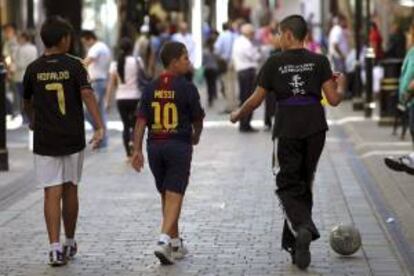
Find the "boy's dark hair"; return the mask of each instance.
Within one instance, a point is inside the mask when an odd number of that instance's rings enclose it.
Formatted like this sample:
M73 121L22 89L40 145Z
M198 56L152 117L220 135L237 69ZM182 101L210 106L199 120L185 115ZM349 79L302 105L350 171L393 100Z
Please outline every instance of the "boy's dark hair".
M88 40L90 39L97 40L97 37L94 31L90 30L82 30L81 33L81 38L84 38Z
M292 15L287 17L280 22L280 27L281 31L285 31L287 30L291 31L295 39L299 40L300 41L304 41L308 32L308 28L307 23L303 17L299 15Z
M179 42L166 42L163 46L160 53L160 57L164 67L168 67L173 59L177 59L181 57L187 50L184 44Z
M54 16L47 19L43 24L41 28L40 35L43 42L46 48L50 48L58 45L62 39L67 36L71 36L73 32L73 28L69 22L61 17L57 16Z

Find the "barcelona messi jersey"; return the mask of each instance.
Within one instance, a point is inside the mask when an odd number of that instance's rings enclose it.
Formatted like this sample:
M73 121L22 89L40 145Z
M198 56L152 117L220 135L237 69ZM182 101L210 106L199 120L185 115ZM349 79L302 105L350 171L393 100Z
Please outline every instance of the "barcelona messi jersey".
M161 140L167 140L172 139L185 141L191 143L192 123L198 120L202 120L205 115L204 111L200 103L200 97L197 89L194 84L188 81L182 76L177 76L167 72L163 74L157 79L150 84L144 92L141 100L138 112L138 119L142 119L146 121L147 126L149 130L148 137L148 141Z

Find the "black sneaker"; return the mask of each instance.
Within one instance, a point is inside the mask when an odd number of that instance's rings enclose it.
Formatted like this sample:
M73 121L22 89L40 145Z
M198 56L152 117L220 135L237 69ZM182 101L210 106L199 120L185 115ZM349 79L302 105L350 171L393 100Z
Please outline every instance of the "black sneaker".
M58 250L53 250L49 252L49 265L54 267L66 265L66 263L67 263L64 255L63 252L62 252Z
M414 175L414 160L411 159L410 156L406 155L396 158L398 157L386 157L384 160L386 166L392 170L397 171L404 171L409 174Z
M305 228L300 228L297 234L294 255L294 263L299 269L304 270L308 267L311 261L310 244L312 240L312 235L310 231Z
M77 243L75 242L73 246L71 246L65 245L63 250L65 258L69 260L73 259L77 252Z

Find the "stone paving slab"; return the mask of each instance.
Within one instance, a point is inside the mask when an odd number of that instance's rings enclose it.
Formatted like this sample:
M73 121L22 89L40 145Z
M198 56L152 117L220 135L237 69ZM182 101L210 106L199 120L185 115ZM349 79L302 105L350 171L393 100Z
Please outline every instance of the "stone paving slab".
M142 174L135 174L124 161L123 150L120 141L112 143L108 151L91 155L86 161L83 180L80 190L80 214L77 238L79 245L79 256L64 268L51 268L46 265L48 247L42 208L42 191L38 190L0 213L0 275L255 275L408 275L401 264L393 246L384 232L362 190L334 129L329 135L326 148L321 160L315 184L315 201L314 216L323 238L312 244L312 263L307 272L301 272L290 264L290 257L280 249L280 237L283 220L274 191L275 187L270 168L272 148L268 133L263 132L249 135L241 135L232 127L206 129L200 146L195 149L191 181L184 204L182 224L183 236L190 250L190 256L171 267L161 267L153 255L153 247L158 236L160 220L160 203L147 165ZM355 222L361 232L364 247L351 257L340 257L329 248L328 237L330 229L339 222Z

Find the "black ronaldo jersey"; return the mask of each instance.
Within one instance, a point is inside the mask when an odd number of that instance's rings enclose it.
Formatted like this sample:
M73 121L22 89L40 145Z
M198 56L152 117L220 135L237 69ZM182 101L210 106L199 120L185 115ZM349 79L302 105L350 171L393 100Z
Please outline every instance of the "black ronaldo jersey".
M138 118L146 120L149 129L148 138L149 141L158 140L180 140L191 143L192 122L203 119L205 115L200 103L200 97L197 89L192 83L188 81L182 76L175 76L169 73L164 73L148 87L142 96L138 113Z
M29 65L25 73L23 82L24 88L24 99L28 100L33 99L34 115L34 154L52 156L61 156L73 154L81 150L85 147L85 138L83 106L81 96L81 89L92 89L89 80L87 72L80 59L66 54L58 54L54 55L47 55L42 56Z

